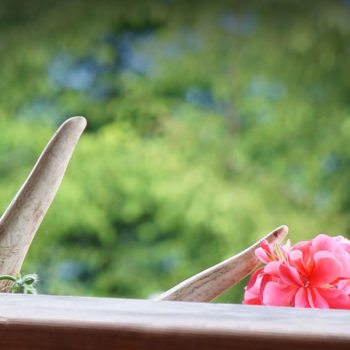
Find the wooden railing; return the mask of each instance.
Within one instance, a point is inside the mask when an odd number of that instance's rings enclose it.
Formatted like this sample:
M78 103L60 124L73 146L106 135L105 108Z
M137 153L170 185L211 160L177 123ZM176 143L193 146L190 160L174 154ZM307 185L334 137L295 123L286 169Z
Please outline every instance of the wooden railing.
M259 263L254 254L258 243L237 255L207 269L179 284L161 296L162 301L42 296L0 294L0 349L34 349L73 349L167 350L276 349L350 349L350 311L335 311L305 310L289 308L251 307L239 305L228 305L167 301L163 300L209 301L250 273ZM68 120L59 128L47 145L30 174L0 219L0 274L15 275L19 271L36 232L57 191L77 142L86 125L86 120L80 116ZM287 226L282 226L264 237L271 243L280 239L287 233ZM5 292L10 285L2 281L0 287Z
M307 349L350 349L350 311L329 311L286 308L254 307L201 303L115 299L0 294L0 349L34 349L73 349L167 350L252 349L282 350ZM71 156L86 123L84 118L76 117L68 120L59 128L48 144L25 182L0 219L0 273L14 275L19 272L32 240L57 191ZM188 279L161 296L160 299L176 300L209 301L251 272L258 263L254 254L255 246ZM275 242L287 233L287 226L282 226L265 237ZM10 288L6 282L0 282L1 291Z
M307 349L350 349L350 311L342 310L318 310L287 308L259 307L236 305L180 302L57 296L0 294L0 349L51 349L94 349L151 350L236 349L300 350Z

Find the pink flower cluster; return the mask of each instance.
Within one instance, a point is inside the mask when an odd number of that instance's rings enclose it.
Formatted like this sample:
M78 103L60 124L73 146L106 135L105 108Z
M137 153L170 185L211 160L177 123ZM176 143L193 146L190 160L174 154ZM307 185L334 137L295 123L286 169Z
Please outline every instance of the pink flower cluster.
M257 270L251 277L245 289L243 304L258 305L285 306L311 308L323 308L350 309L350 241L341 236L333 237L324 234L320 234L311 240L297 243L291 247L289 242L283 246L279 245L271 246L265 241L261 242L261 247L256 250L256 257L266 265Z

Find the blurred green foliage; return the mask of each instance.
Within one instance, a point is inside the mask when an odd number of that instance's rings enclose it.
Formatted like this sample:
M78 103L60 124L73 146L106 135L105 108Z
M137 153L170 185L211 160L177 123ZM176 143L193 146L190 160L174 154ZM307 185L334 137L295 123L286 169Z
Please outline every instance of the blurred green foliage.
M266 1L262 2L144 1L95 1L89 0L31 1L7 0L0 3L0 194L0 210L5 209L56 127L71 114L87 116L89 126L77 149L58 195L36 237L23 270L40 274L42 292L67 294L135 297L146 297L169 288L189 276L241 250L280 224L289 224L291 241L310 238L317 233L346 234L350 231L349 211L350 207L350 70L349 66L350 6L349 1ZM240 285L219 300L239 302L243 289Z

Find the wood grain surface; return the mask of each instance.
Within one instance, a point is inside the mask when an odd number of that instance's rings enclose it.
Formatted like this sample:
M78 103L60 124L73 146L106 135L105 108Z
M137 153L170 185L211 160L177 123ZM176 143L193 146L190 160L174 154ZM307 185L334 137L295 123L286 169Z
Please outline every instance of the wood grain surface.
M264 349L268 350L281 349L292 350L315 349L350 349L350 311L340 310L318 310L201 303L97 298L18 295L0 294L0 349L36 349L77 349L170 350L210 349L223 350Z

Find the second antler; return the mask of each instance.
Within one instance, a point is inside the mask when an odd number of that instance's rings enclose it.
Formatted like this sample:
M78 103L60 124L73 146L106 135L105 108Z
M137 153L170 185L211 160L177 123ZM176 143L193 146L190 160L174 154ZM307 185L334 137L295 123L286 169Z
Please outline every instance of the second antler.
M207 302L212 300L240 281L258 267L260 263L255 256L255 250L259 247L262 240L266 240L271 244L282 241L286 236L288 232L288 227L283 225L268 234L261 240L242 252L193 276L187 279L155 299L160 300L186 301L201 302Z

